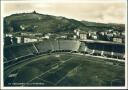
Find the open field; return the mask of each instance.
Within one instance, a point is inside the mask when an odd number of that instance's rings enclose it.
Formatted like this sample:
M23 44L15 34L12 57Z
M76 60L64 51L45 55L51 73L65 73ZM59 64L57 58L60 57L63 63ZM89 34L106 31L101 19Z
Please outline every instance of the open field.
M119 65L117 64L113 64L113 62L107 61L104 59L88 56L74 54L66 53L62 53L56 54L58 53L54 54L42 56L41 56L31 59L30 60L19 64L12 67L5 71L5 76L7 76L5 79L5 86L124 86L125 79L124 66ZM7 73L7 72L11 72L12 73Z

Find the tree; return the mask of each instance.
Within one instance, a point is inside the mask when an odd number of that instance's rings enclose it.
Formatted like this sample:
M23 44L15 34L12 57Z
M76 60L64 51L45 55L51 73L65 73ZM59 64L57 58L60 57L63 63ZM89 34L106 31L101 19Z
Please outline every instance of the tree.
M5 37L4 40L4 44L7 45L11 45L12 44L11 39L11 37Z

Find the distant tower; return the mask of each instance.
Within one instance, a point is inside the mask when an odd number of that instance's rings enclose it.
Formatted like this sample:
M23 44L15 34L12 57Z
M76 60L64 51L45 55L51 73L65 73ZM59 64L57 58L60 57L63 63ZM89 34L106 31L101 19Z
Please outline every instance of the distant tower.
M34 9L33 13L36 14L36 11Z

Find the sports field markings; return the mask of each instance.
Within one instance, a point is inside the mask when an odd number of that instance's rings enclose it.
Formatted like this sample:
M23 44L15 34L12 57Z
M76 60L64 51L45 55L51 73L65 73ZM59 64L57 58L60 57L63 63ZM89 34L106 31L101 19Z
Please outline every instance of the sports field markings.
M28 64L29 63L31 63L31 62L41 60L41 58L42 58L42 55L41 55L34 57L30 58L20 61L17 63L13 64L8 67L4 68L4 70L5 70L12 67L13 66L20 63L22 64L20 67L19 66L13 70L11 72L15 71L17 68L20 68ZM44 54L43 56L45 56L46 56L45 58L48 56L46 55L48 54ZM34 60L29 60L32 59ZM26 61L27 63L25 63ZM25 64L23 64L23 63L24 63ZM44 57L43 58L44 59ZM29 61L29 62L28 62L28 61Z
M28 83L34 80L35 79L36 79L42 75L43 75L51 71L53 69L50 69L45 72L39 75L32 79L27 82Z
M22 60L22 63L21 62L15 63L15 64L18 64L21 63L22 65L20 67L19 66L8 72L7 77L11 73L16 70L19 69L24 66L27 65L29 63L33 62L33 61L37 61L40 60L40 58L42 58L42 55L35 56L38 57L38 59L35 58L35 57L32 57L35 60L29 61L30 60L30 58L24 60ZM47 54L45 54L43 55L44 56L46 55L45 59L47 57ZM64 54L62 54L63 56ZM26 61L27 63L25 63ZM14 64L12 66L14 66ZM9 66L11 68L11 66ZM58 64L56 63L56 64ZM29 62L28 61L29 61ZM23 64L24 63L24 64ZM5 69L4 70L5 70Z
M26 83L28 83L34 80L35 79L36 79L41 76L53 70L53 68L50 69L43 73L30 80ZM68 61L72 60L72 57L68 59L60 64L61 65Z
M42 55L42 54L34 57L28 58L24 60L22 60L18 62L7 67L5 68L4 66L4 70L5 70L12 67L13 66L17 65L17 64L26 62L30 60L31 61L27 63L27 64L32 62L36 60L40 60L41 57L43 56L47 56L49 54L44 54ZM39 59L37 59L37 58L38 58ZM32 59L33 59L33 60L32 61ZM25 63L25 65L26 65L26 64ZM24 65L23 64L23 66L24 66Z
M5 70L12 67L13 66L18 64L29 60L30 58L29 59L25 60L27 59L23 60L22 60L16 63L9 66L3 69Z
M15 81L20 71L19 69L17 72L17 73L16 77L13 79L13 83Z
M88 61L97 63L101 63L108 64L103 62L105 61L103 60L92 60L91 58L87 57L86 56L86 60L83 61Z
M5 70L15 65L25 61L27 60L27 62L30 58L29 59L21 60L22 61L18 60L20 61L16 63L9 66L3 69ZM15 60L15 61L19 61L17 60L19 59Z
M42 79L38 77L37 79L41 79L40 80L50 84L55 85L55 84L49 81Z
M109 64L110 65L109 63L104 63L108 61L104 61L106 60L111 61L110 58L105 58L96 56L89 55L85 54L87 55L84 55L86 57L84 61L89 61L99 63ZM92 60L92 56L94 58L102 58L97 60ZM82 55L84 54L75 54L78 55ZM112 60L115 61L117 60ZM91 56L91 58L89 57ZM103 60L102 61L102 59L103 59Z
M125 60L121 59L112 58L100 56L96 56L88 54L76 53L74 54L81 55L82 55L94 57L98 58L105 59L113 61L125 62Z
M23 62L23 63L28 61L30 60L30 62L29 62L26 64L33 62L34 61L39 59L36 59L42 57L42 53L41 55L39 55L35 57L30 58L23 60L20 61L7 67L5 68L4 66L4 70L5 70L14 66L18 64ZM47 56L47 54L43 54L43 56ZM33 59L34 60L31 60L29 59ZM25 63L23 66L26 65ZM62 55L63 55L63 54L62 53ZM17 60L16 59L16 61L17 61ZM13 71L14 71L14 70L13 69Z
M43 55L44 56L46 56L42 58L42 56L42 55L37 56L38 58L33 57L32 59L34 60L29 60L32 58L29 58L22 61L25 61L21 63L21 61L20 63L21 65L19 67L19 64L16 68L16 65L14 69L14 66L12 70L8 70L7 68L7 75L4 77L6 77L11 73L16 70L19 69L24 66L34 61L37 61L42 59L47 58L47 54ZM8 67L11 67L9 69L13 66L15 65L13 65ZM26 63L25 64L25 62L26 62ZM17 62L17 64L18 64L18 63ZM4 70L5 70L5 69L4 68Z
M81 64L71 70L63 77L54 84L56 85L60 83L60 82L66 78L66 76L74 70L78 68L78 66L79 68Z

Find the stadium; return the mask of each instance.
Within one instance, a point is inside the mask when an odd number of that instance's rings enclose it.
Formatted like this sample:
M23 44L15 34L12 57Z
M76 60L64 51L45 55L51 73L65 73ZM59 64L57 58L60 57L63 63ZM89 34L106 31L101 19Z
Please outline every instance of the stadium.
M39 42L27 43L15 45L5 46L4 49L4 85L7 86L124 86L125 84L125 46L124 44L114 43L106 41L102 41L84 40L86 41L78 40L61 40L57 39L59 40L46 40Z

